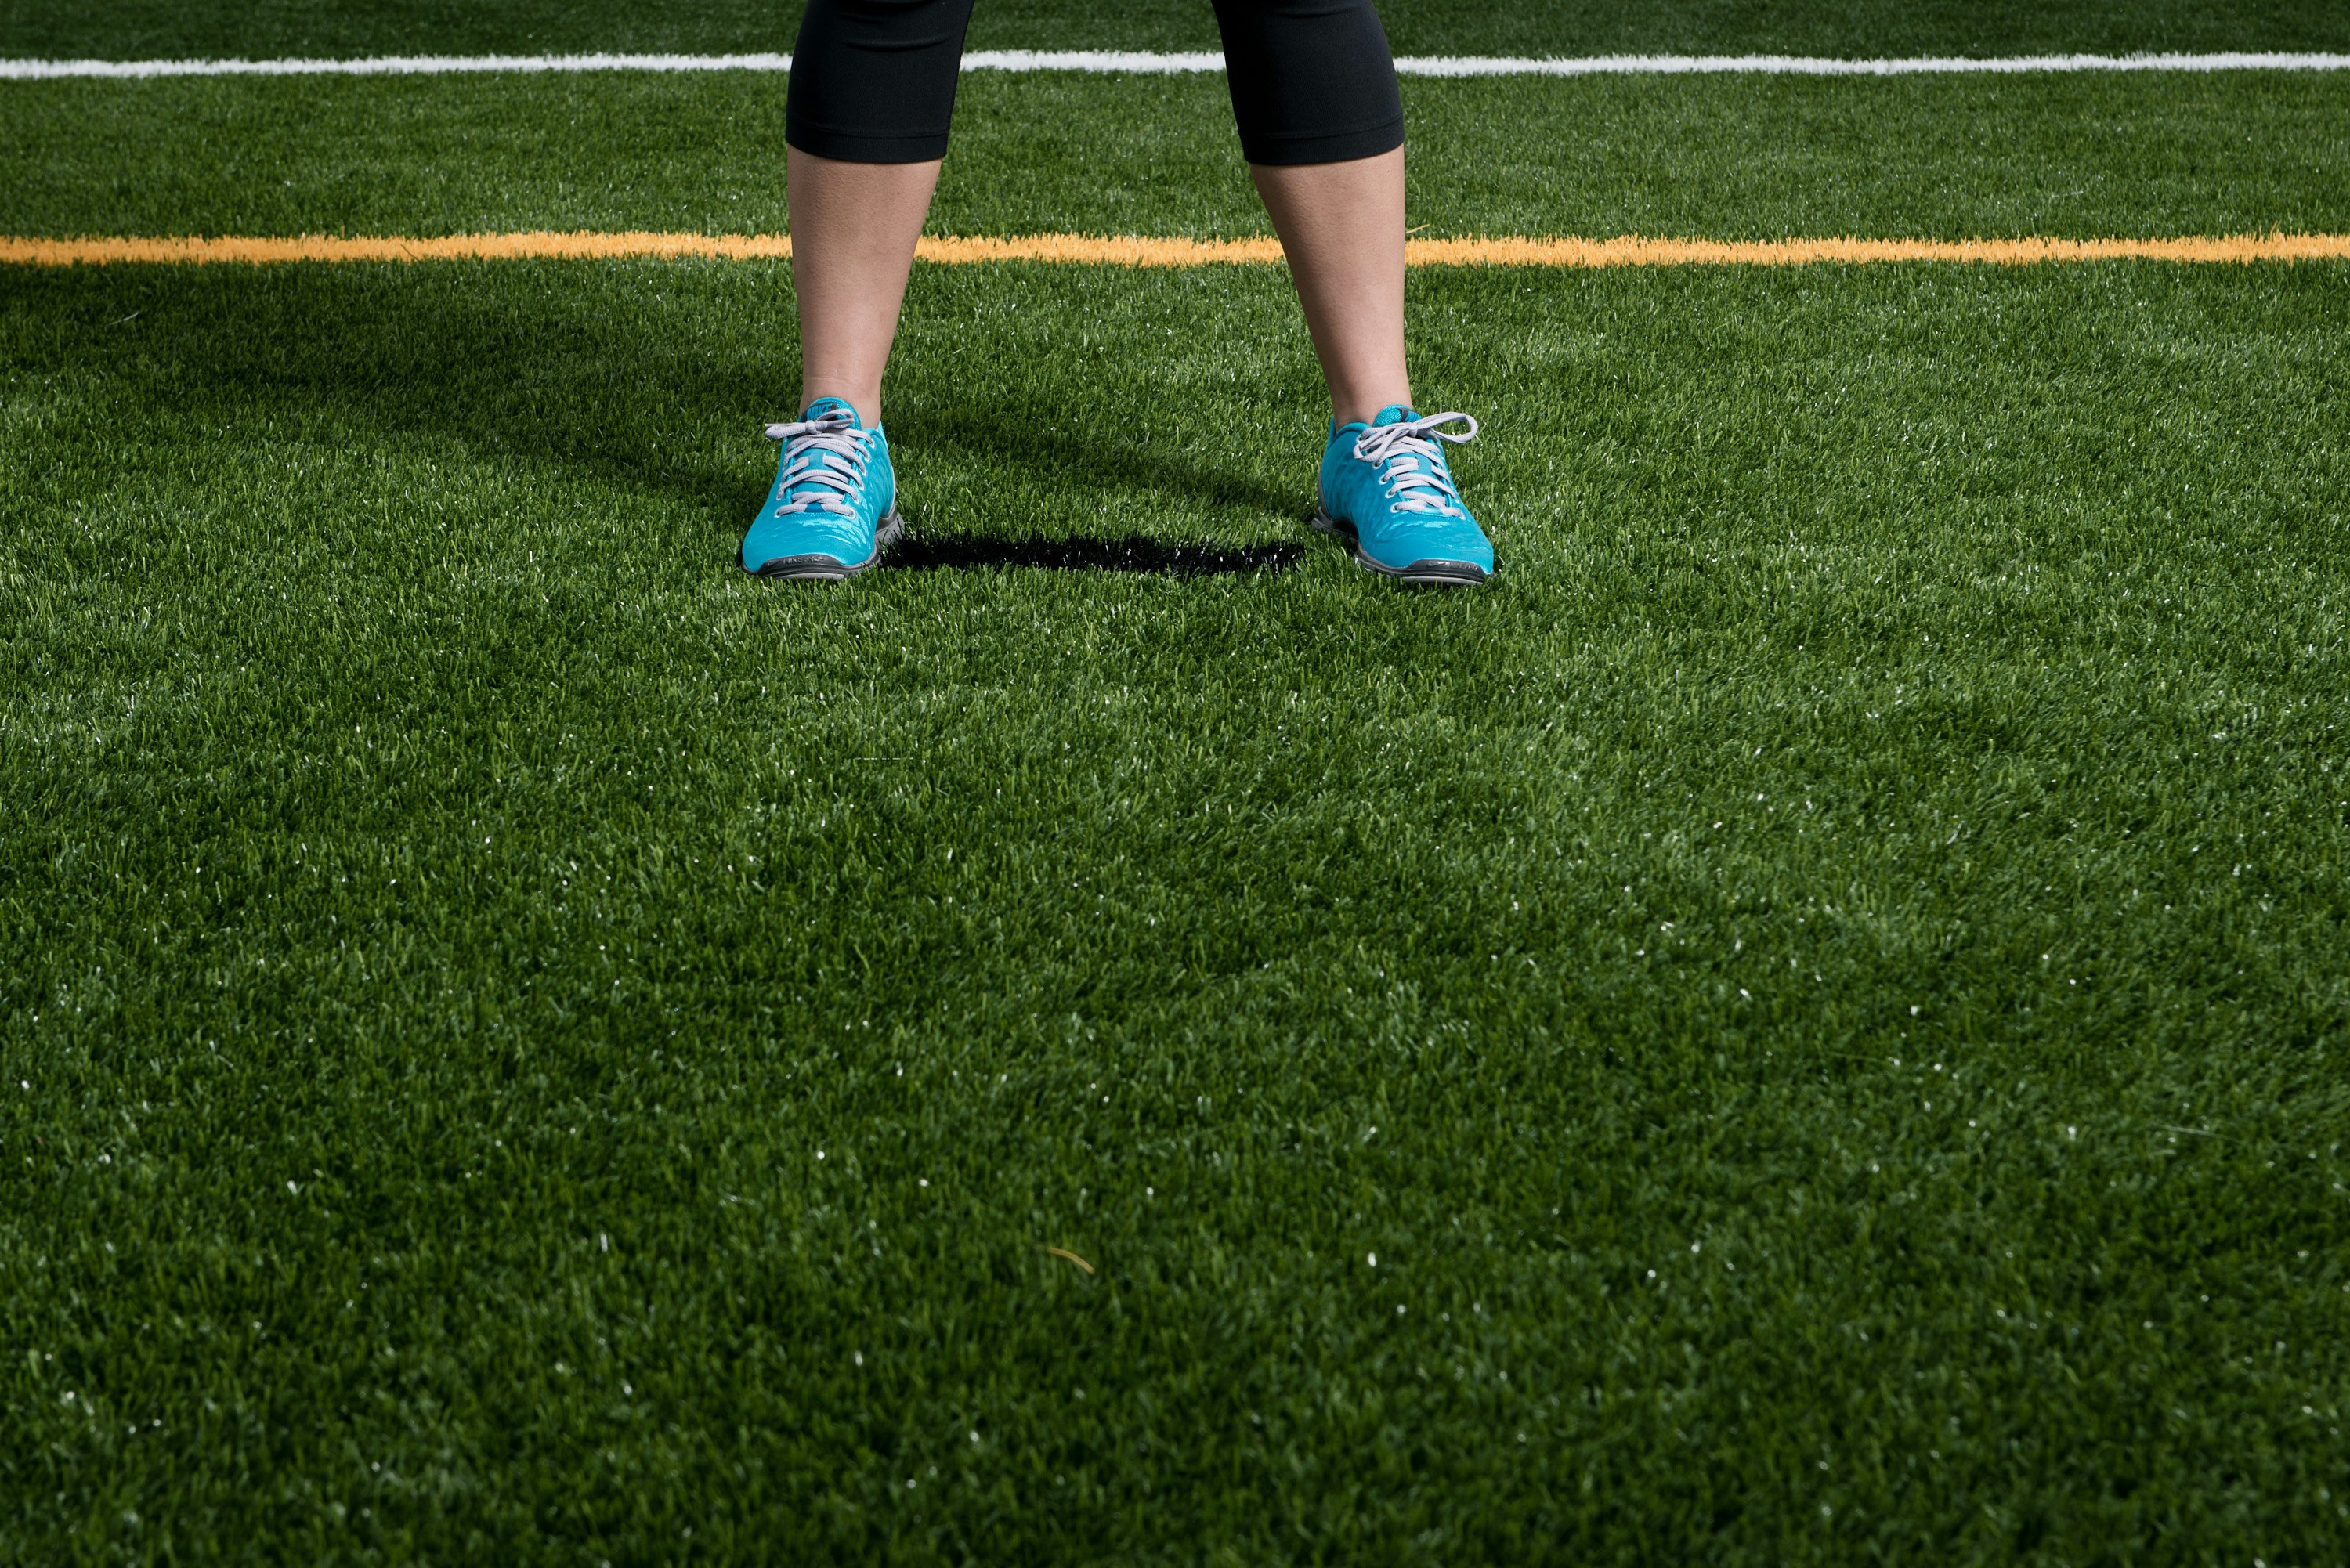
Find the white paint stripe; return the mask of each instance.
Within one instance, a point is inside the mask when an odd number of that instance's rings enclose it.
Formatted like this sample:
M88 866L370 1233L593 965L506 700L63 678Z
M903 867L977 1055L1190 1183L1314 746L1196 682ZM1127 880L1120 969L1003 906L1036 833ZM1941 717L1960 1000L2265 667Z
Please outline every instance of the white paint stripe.
M1064 70L1103 73L1177 74L1222 71L1225 59L1221 52L1174 53L1004 50L968 52L962 60L963 69L1021 72Z
M490 73L559 73L598 71L786 71L791 57L780 54L721 56L584 54L562 56L380 57L347 59L330 58L99 60L0 60L0 79L52 79L68 78L132 78L239 76L389 76Z
M1959 57L1860 59L1783 56L1617 56L1577 58L1431 57L1398 58L1399 74L1430 77L1748 74L1837 77L1950 74L2019 74L2094 72L2207 72L2234 70L2327 71L2350 69L2350 54L2216 53L2203 54L2065 55L1981 58Z
M1395 62L1399 75L1438 78L1623 75L1754 74L1822 77L2106 72L2334 71L2350 69L2350 54L2240 52L2202 54L2065 55L1981 58L1961 57L1859 59L1784 56L1613 56L1564 58L1405 56ZM194 59L0 59L0 80L246 76L385 76L497 73L788 71L787 54L699 55L603 53L552 56L407 56L357 58ZM972 52L962 61L966 70L1177 74L1222 70L1222 54L1013 50Z

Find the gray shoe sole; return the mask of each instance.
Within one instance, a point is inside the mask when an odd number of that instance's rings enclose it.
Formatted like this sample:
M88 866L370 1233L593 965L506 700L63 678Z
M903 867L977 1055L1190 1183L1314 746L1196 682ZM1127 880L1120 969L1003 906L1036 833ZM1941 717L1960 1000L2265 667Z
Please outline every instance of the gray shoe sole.
M754 575L770 580L842 581L864 572L879 563L883 550L901 537L905 530L902 514L895 509L877 524L875 549L864 561L851 564L824 554L773 558L755 570Z
M1401 568L1388 566L1367 556L1359 546L1358 535L1353 525L1332 518L1325 510L1318 510L1312 521L1315 527L1336 535L1359 565L1379 575L1405 582L1432 586L1483 586L1492 574L1472 563L1441 560L1419 560Z

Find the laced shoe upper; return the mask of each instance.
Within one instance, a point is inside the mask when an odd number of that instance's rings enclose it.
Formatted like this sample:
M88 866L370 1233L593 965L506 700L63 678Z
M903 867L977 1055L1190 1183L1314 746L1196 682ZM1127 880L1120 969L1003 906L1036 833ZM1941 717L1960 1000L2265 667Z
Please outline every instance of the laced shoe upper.
M1320 491L1325 515L1352 530L1358 552L1387 571L1407 574L1415 568L1454 563L1490 574L1494 560L1491 545L1466 506L1451 474L1443 446L1472 441L1479 428L1473 417L1458 411L1422 416L1408 407L1391 404L1368 423L1332 428L1321 467ZM1444 428L1466 422L1465 432Z
M783 442L776 478L743 539L740 554L744 568L755 572L771 562L827 556L849 568L869 562L877 552L877 527L895 508L894 479L885 434L879 427L864 430L853 407L842 400L827 398L813 402L798 420L767 426L765 434Z

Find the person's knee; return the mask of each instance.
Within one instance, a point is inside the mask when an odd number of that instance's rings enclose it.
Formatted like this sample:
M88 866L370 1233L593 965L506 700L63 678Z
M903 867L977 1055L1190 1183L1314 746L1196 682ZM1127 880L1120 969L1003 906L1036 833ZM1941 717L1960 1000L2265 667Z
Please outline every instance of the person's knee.
M1370 0L1214 0L1225 46L1228 81L1244 156L1253 164L1271 166L1344 161L1380 155L1401 144L1403 127L1400 98L1383 29Z
M1295 25L1333 26L1347 30L1358 29L1367 21L1374 28L1379 26L1374 0L1212 0L1213 7L1222 22L1270 21Z
M900 47L927 40L926 36L945 28L960 34L972 0L810 0L809 12L825 11L844 29L878 37Z
M1220 13L1234 16L1254 15L1308 20L1370 13L1376 15L1375 0L1211 0L1214 9Z

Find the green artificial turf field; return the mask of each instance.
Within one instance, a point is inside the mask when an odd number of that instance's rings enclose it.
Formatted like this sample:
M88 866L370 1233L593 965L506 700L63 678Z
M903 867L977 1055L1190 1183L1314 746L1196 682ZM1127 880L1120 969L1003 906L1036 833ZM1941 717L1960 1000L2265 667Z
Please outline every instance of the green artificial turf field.
M504 264L0 271L0 1562L2334 1563L2350 1557L2350 265L1422 270L1409 286L1421 398L1486 421L1456 465L1503 562L1482 593L1398 592L1305 528L1323 404L1286 278L1277 268L920 267L889 397L913 535L893 568L835 589L750 581L729 562L798 374L785 265ZM2350 75L1410 82L1414 220L1432 234L2085 235L2350 230ZM0 83L0 234L421 234L537 227L781 228L779 78L611 77ZM1260 233L1214 78L972 78L934 228L962 233ZM1453 50L2345 47L2338 6L1434 6L1391 7L1399 47ZM787 45L739 8L44 5L3 3L0 56ZM1205 44L1204 7L982 4L987 45Z

